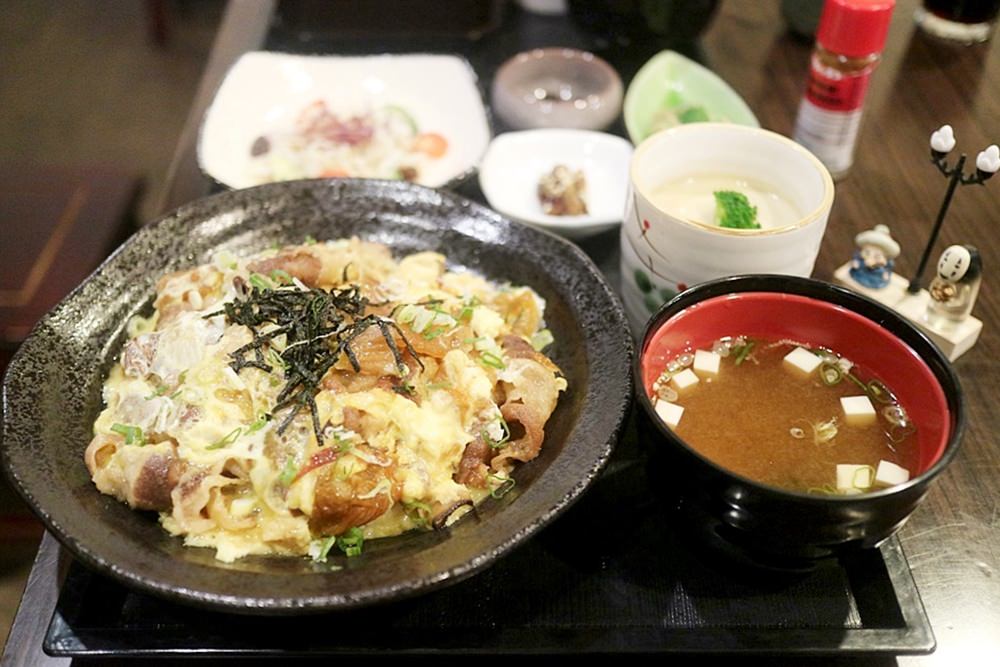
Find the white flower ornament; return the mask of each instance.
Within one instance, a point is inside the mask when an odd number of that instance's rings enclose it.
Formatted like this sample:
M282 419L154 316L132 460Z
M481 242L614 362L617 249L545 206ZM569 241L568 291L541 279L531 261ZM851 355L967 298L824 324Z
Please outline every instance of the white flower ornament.
M1000 148L995 143L979 153L976 160L976 166L978 170L989 174L993 174L1000 170Z
M935 152L946 153L952 150L956 143L953 129L950 125L946 124L931 134L930 145Z

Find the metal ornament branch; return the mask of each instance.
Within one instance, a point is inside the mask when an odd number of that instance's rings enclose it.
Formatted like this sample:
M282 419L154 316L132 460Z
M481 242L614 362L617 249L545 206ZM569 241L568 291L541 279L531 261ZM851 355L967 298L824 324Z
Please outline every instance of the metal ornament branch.
M948 186L929 239L922 255L916 271L906 291L914 295L921 290L922 277L933 248L935 244L955 191L958 185L982 185L1000 169L1000 147L992 144L977 155L975 172L966 176L964 172L967 155L962 153L953 167L949 167L945 157L956 145L953 128L946 124L934 132L930 137L931 160L941 173L948 178Z

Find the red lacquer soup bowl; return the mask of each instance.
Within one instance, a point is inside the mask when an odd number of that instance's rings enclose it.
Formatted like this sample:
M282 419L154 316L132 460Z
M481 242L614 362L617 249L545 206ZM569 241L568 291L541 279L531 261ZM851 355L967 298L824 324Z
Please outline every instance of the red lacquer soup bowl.
M877 546L900 528L925 495L932 479L939 475L956 453L965 426L961 386L947 359L920 331L893 311L872 300L821 281L785 276L756 275L728 278L699 285L670 300L647 324L635 373L640 411L640 436L651 450L651 475L679 498L684 517L715 545L748 563L776 569L806 569L826 558L838 556L853 549ZM709 348L719 338L739 335L769 340L790 339L833 350L888 385L915 425L919 461L908 482L859 495L826 495L796 492L766 485L730 471L695 451L656 416L650 396L653 383L668 361L685 352Z

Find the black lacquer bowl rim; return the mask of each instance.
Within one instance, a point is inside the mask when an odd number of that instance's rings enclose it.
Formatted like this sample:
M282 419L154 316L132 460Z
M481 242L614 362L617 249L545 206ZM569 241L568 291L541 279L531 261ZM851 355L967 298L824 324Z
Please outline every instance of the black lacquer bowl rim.
M396 181L339 179L282 182L218 194L187 204L137 232L76 289L41 320L16 353L3 380L0 457L15 488L63 545L89 566L137 589L181 602L235 613L283 615L347 609L405 598L463 580L493 563L560 515L594 482L611 455L630 407L634 350L622 306L593 262L577 247L554 235L512 221L452 193ZM45 391L45 370L54 331L72 326L74 313L87 312L100 320L100 303L91 303L96 287L111 285L123 293L117 298L134 313L149 305L154 279L165 270L194 265L223 238L226 246L244 244L243 251L266 248L290 221L281 219L283 208L308 203L326 212L339 198L376 207L365 219L380 225L378 207L388 208L388 232L372 232L375 241L390 242L392 233L412 245L411 233L428 245L450 237L464 252L500 253L514 282L520 282L517 262L551 281L545 287L565 301L565 312L582 349L572 352L585 363L582 408L566 417L566 435L553 458L535 469L533 482L512 500L497 501L482 521L472 512L438 539L412 546L421 559L392 558L394 546L374 552L373 559L389 553L366 573L364 555L337 572L271 570L263 556L257 573L216 567L209 556L192 561L178 556L180 539L168 537L149 515L144 516L80 483L72 490L59 484L59 475L43 476L37 461L51 445L31 436L42 431L38 392ZM180 229L212 240L169 241L186 252L151 268L152 276L121 265L141 257ZM103 377L119 348L124 322L118 323L109 340L81 343L93 349ZM71 445L80 455L50 464L56 467L83 466L84 441ZM337 226L363 223L323 219L332 231L323 238L338 238ZM158 543L147 546L137 541L134 521L143 521L141 537ZM79 507L103 503L95 518ZM101 401L92 397L89 418L95 417ZM165 549L159 536L172 543ZM130 274L139 284L126 283ZM79 483L79 469L71 477Z
M926 489L931 480L942 472L956 455L966 427L963 390L954 369L943 353L927 336L899 314L873 299L834 284L811 278L773 274L749 274L728 277L702 283L680 293L662 306L646 323L634 360L633 377L636 399L656 429L662 442L682 449L700 463L724 478L733 480L761 495L775 500L820 506L829 505L854 505L897 496L915 489ZM819 495L793 491L765 484L734 472L716 463L685 442L657 417L651 399L646 395L642 377L642 360L650 340L665 322L690 306L715 297L748 292L768 292L798 295L841 306L870 320L897 337L923 360L942 386L951 414L951 427L946 447L941 456L926 470L904 483L876 491L850 496Z

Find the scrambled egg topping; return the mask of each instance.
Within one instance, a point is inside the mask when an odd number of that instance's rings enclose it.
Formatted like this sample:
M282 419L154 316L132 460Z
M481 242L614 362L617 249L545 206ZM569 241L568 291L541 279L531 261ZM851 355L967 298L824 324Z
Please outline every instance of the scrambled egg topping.
M387 247L352 239L285 247L242 259L220 252L210 264L164 277L158 283L154 314L132 319L122 356L104 385L105 408L96 421L85 459L98 489L140 509L157 510L164 528L190 545L215 548L218 560L232 561L248 554L310 555L322 561L334 544L353 556L364 540L444 524L485 496L510 490L513 465L537 456L547 422L566 383L556 366L538 351L553 340L543 324L544 301L529 288L496 285L469 271L447 269L445 256L424 251L395 261ZM347 317L318 340L293 340L292 333L274 335L275 325L246 326L234 321L227 304L278 302L279 293L298 292L303 296L352 288L363 311ZM289 368L290 349L304 343L334 355L322 375L300 383L298 408L279 404L293 377L310 378L315 369ZM355 335L338 353L332 352L351 330ZM373 326L349 328L365 317Z

